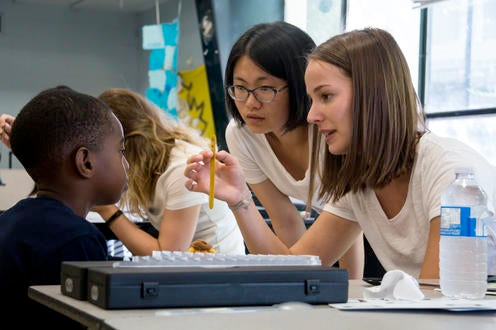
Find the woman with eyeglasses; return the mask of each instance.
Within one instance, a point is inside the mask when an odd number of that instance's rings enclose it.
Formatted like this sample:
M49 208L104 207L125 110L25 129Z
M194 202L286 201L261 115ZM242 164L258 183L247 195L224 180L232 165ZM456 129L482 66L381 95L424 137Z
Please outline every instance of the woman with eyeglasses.
M294 199L306 202L308 212L312 208L320 214L326 201L322 198L315 198L308 200L309 191L320 188L320 179L316 176L314 185L310 185L310 164L312 139L318 138L314 125L309 125L306 120L310 104L305 90L304 73L307 55L317 46L308 34L287 22L275 22L255 25L240 36L231 49L226 67L225 76L227 94L226 103L228 113L232 118L226 129L226 141L230 153L238 159L249 187L265 209L270 219L274 232L285 245L290 246L295 243L306 230L304 219L306 213L302 215L293 203ZM340 267L348 269L350 278L362 278L364 265L363 238L359 237L351 248L339 261ZM251 195L246 195L245 204L251 199ZM233 209L240 208L241 204L233 206Z

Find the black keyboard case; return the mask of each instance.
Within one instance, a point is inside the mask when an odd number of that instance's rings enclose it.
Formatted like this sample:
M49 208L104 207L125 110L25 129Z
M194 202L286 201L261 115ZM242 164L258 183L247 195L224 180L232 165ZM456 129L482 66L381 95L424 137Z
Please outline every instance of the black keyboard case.
M115 261L64 261L61 265L61 293L64 295L81 300L87 300L87 273L89 267L112 267Z
M119 267L115 268L101 267L88 269L88 301L105 309L185 307L242 306L257 305L271 305L288 301L298 301L314 304L342 303L348 300L348 275L347 270L323 266L277 266L249 266L227 267Z

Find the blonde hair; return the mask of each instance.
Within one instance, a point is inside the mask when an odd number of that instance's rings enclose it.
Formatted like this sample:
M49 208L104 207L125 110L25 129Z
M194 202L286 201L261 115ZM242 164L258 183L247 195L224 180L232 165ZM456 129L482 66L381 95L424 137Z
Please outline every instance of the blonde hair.
M120 121L123 127L125 140L125 156L130 165L128 173L129 179L129 187L121 199L120 204L125 206L132 212L145 217L145 213L154 197L156 183L159 177L168 167L171 150L173 149L177 140L182 140L203 147L208 147L208 141L200 136L198 132L167 117L165 112L147 100L144 96L129 89L113 88L103 92L98 98L109 106Z
M411 170L414 161L416 144L419 138L425 131L420 104L412 82L407 62L400 48L392 36L384 30L373 28L367 28L337 35L320 45L309 56L309 60L321 61L338 67L351 79L353 92L352 109L352 118L353 122L351 144L347 153L343 155L333 155L326 150L326 154L323 166L322 183L319 196L336 201L350 191L355 192L369 188L383 187L393 179ZM319 135L319 141L312 146L318 151L313 153L313 162L317 162L321 137ZM311 176L318 175L314 169Z

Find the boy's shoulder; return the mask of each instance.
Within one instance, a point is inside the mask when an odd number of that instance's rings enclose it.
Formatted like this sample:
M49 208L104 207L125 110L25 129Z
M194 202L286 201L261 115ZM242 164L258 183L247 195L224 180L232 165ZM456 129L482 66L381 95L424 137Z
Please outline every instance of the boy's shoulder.
M18 223L33 228L38 228L42 231L59 232L65 236L90 233L94 234L100 231L95 226L84 218L77 215L68 207L61 202L57 200L49 198L45 198L33 197L22 200L1 215L5 220L12 219Z
M41 197L33 197L29 198L26 198L22 200L5 212L8 214L12 212L13 213L24 218L25 217L34 217L35 213L39 218L49 218L55 215L60 214L66 216L76 216L69 207L65 206L62 202L51 198Z
M0 232L4 229L9 232L9 236L0 237L0 246L7 247L12 251L16 247L22 246L33 253L40 262L46 261L48 256L51 260L57 256L63 260L86 260L87 258L99 260L106 256L106 239L102 232L92 223L77 215L68 207L56 200L48 198L28 198L19 202L11 208L0 215Z

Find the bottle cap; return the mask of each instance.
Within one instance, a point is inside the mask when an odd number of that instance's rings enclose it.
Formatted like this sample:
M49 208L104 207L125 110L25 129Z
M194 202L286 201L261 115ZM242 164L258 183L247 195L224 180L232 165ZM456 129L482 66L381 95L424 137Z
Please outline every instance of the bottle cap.
M474 169L472 167L468 166L460 166L455 168L455 173L465 173L474 174Z

